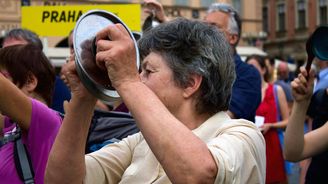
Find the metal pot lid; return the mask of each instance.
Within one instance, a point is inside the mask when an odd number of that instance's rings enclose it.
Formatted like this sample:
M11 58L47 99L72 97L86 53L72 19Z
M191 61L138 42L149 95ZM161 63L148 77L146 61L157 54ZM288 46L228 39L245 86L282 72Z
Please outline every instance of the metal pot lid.
M103 29L109 25L113 24L120 23L124 26L130 35L134 42L136 50L136 64L139 69L140 64L139 57L139 53L136 41L131 31L130 30L119 17L109 12L102 10L91 10L81 16L77 22L74 29L73 36L73 41L75 56L75 60L77 71L81 81L89 92L99 99L104 101L111 102L119 99L120 97L116 91L111 85L111 82L108 76L107 70L103 70L99 68L96 64L95 59L95 47L94 43L95 37L98 32Z
M318 58L321 60L326 61L328 61L328 25L326 25L324 26L318 27L315 31L312 36L312 46L313 54Z

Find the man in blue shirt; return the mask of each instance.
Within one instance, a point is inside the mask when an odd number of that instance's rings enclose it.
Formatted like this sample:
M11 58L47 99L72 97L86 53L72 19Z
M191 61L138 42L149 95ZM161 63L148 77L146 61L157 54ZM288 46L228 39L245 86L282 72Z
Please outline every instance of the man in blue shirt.
M324 89L328 88L328 63L327 61L323 61L318 58L315 59L315 64L319 70L318 74L317 75L317 79L316 83L314 87L314 92L318 91L320 89Z
M215 26L224 32L234 52L234 56L235 66L237 77L233 86L232 97L228 113L232 118L241 118L249 120L254 122L256 110L261 102L261 78L259 73L254 67L247 64L243 62L239 56L236 51L236 47L240 39L241 33L241 21L240 17L237 12L233 7L228 4L222 3L213 3L209 8L206 16L205 21Z

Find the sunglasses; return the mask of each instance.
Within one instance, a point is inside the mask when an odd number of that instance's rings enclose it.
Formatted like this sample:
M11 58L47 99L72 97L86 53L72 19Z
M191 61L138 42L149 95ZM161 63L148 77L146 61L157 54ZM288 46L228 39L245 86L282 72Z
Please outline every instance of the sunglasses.
M234 8L227 4L217 3L215 3L210 6L210 10L219 11L232 15L236 22L239 30L241 29L241 19L238 13Z
M212 6L216 8L216 9L225 13L227 13L231 14L235 16L237 13L236 11L229 6L224 4L215 4Z

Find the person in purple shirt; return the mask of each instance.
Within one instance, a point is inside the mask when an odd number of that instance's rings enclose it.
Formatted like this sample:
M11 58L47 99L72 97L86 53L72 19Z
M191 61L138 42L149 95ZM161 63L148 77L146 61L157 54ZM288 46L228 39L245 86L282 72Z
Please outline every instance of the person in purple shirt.
M2 46L5 47L13 45L29 44L33 44L39 48L39 49L43 50L43 45L40 39L37 34L27 29L26 29L16 28L18 29L13 29L8 32L4 37L3 41ZM70 91L63 81L62 81L58 75L56 75L55 82L55 84L53 92L52 102L50 107L55 110L61 113L64 113L64 109L63 105L64 101L68 101L71 99L71 95Z
M22 141L26 148L31 161L31 166L34 172L34 180L35 184L44 183L44 179L45 169L49 153L61 124L62 119L58 113L50 108L55 80L55 72L50 62L39 48L31 44L25 45L16 45L5 47L0 50L0 110L0 123L2 128L1 132L0 163L0 173L1 183L5 183L18 184L23 183L17 171L14 156L14 141L9 141L5 142L3 138L16 131L18 126L21 129Z

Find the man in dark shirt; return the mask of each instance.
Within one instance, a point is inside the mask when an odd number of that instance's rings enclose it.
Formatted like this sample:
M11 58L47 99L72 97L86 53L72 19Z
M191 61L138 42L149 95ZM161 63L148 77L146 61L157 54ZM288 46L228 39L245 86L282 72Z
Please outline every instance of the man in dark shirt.
M325 124L328 120L328 89L318 89L313 95L311 99L311 102L309 106L307 114L313 120L312 123L312 130L319 128ZM327 183L327 176L326 176L328 165L328 150L325 151L312 157L311 162L307 171L305 184L309 184L313 183L314 184Z
M247 64L242 61L236 50L241 34L241 21L240 17L238 13L233 7L228 4L222 3L213 3L209 8L206 16L205 21L215 26L224 32L229 42L232 47L234 54L235 67L236 71L237 77L233 86L232 97L228 113L232 118L241 118L249 120L254 122L255 114L258 107L261 101L261 78L259 73L254 67Z

